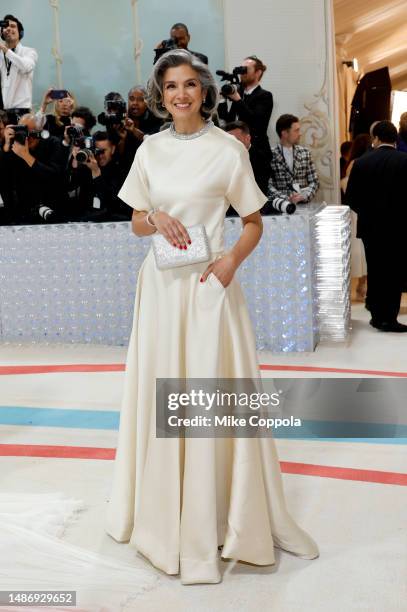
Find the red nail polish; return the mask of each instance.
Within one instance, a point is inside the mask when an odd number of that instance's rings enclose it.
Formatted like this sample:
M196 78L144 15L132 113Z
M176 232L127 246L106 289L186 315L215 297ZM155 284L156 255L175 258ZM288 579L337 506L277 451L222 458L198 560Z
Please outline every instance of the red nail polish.
M188 243L191 244L191 240L188 240Z
M201 282L203 282L203 278L201 276L200 281Z

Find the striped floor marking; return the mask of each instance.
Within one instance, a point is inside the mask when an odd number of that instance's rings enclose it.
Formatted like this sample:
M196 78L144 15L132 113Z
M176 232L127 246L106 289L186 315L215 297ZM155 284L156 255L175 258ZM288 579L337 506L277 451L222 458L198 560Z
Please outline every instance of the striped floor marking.
M0 425L65 428L104 430L119 430L120 412L116 410L95 410L17 406L0 406ZM407 424L381 423L366 423L302 419L302 428L282 428L273 430L273 436L278 439L319 440L351 440L355 439L364 440L374 439L387 440L396 444L404 444L407 437Z
M314 366L286 365L279 365L261 364L260 369L264 371L281 371L304 372L327 373L335 373L354 374L367 375L381 377L396 377L407 378L407 372L384 371L380 370L351 369L345 368L324 367Z
M280 464L282 472L286 474L292 474L313 476L345 480L394 485L407 486L407 474L402 473L340 467L281 461ZM65 446L31 445L6 445L0 445L0 456L15 457L32 457L57 458L113 460L115 456L116 450L112 448L79 447Z
M49 373L67 373L72 372L76 373L87 372L123 372L126 364L114 363L112 364L70 364L48 365L26 365L0 366L0 375L42 374ZM312 366L292 365L262 364L259 366L261 371L279 371L329 373L355 374L382 377L396 377L407 378L407 372L393 371L358 369L341 368Z
M37 427L48 427L71 428L89 429L106 430L118 430L120 418L120 411L71 409L9 406L0 406L0 425L26 426Z
M0 366L0 375L40 374L49 373L68 373L72 372L76 373L85 372L121 372L125 370L125 364L60 364L58 365L22 365Z

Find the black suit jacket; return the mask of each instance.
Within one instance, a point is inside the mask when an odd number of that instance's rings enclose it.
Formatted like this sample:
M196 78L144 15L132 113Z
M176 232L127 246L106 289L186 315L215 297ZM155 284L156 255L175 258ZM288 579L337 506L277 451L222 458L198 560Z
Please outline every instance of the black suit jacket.
M208 65L208 57L205 55L199 52L192 51L191 49L187 49L188 51L194 55L202 62L207 65ZM163 49L159 48L154 50L155 52L155 57L153 63L154 65L160 57L169 50L165 48Z
M370 237L379 237L384 245L405 235L407 227L407 153L399 152L390 145L380 147L369 152L356 160L351 171L346 191L345 202L358 214L357 231L357 236L361 238Z
M263 151L259 150L255 144L252 144L249 150L249 154L250 160L253 170L256 182L263 193L267 196L268 189L268 185L271 173L271 168L270 163L268 158Z
M245 122L249 126L253 144L271 159L271 151L267 133L269 123L273 108L273 96L271 92L264 90L259 84L254 91L244 99L243 94L243 90L239 92L242 97L241 101L233 101L228 112L226 101L219 104L218 109L219 118L227 122L227 123L238 120Z

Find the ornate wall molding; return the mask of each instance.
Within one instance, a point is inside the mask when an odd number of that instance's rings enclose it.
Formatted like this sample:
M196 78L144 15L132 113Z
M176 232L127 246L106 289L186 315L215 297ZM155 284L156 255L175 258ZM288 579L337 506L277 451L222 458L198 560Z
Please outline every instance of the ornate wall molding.
M332 137L329 117L327 111L326 85L316 94L312 102L303 104L308 113L300 120L302 135L302 141L304 145L312 149L312 154L313 160L316 166L320 181L320 190L317 196L319 200L329 199L329 194L333 189L333 162Z
M324 64L323 81L318 93L314 94L313 98L304 104L307 114L301 118L300 122L302 127L302 138L304 145L311 148L320 181L320 189L317 195L317 200L340 205L339 174L339 137L337 87L336 76L336 63L332 0L324 0L325 34Z

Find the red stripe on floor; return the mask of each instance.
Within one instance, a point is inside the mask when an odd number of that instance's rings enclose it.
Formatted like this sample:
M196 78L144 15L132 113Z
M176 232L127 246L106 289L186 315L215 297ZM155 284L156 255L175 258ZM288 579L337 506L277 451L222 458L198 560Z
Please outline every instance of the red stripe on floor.
M399 372L389 371L373 370L338 368L329 367L307 366L301 366L297 365L293 366L287 365L274 365L264 364L259 366L261 370L270 371L282 371L305 372L343 373L354 374L362 374L375 376L392 377L407 377L407 372Z
M113 460L115 457L116 450L111 448L81 447L65 446L31 445L14 445L0 444L0 456L15 456L38 457L68 458L85 459L96 459Z
M407 474L392 472L319 465L280 461L281 471L287 474L305 475L365 482L407 486ZM116 450L112 448L33 445L12 445L0 444L0 456L39 457L114 460Z
M61 364L59 365L42 365L0 366L0 375L34 374L53 373L86 372L111 372L124 371L126 365L122 364Z
M280 462L282 472L289 474L297 474L323 477L347 480L368 482L372 483L391 484L407 486L407 474L372 470L348 468L343 467L327 466L299 463L288 462Z
M125 370L125 364L118 363L114 364L71 364L49 365L42 365L0 366L0 375L34 374L53 373L86 372L121 372ZM367 375L382 377L407 377L407 372L355 369L312 366L290 365L281 365L261 364L260 369L264 371L281 371L304 372L327 373L341 373Z

